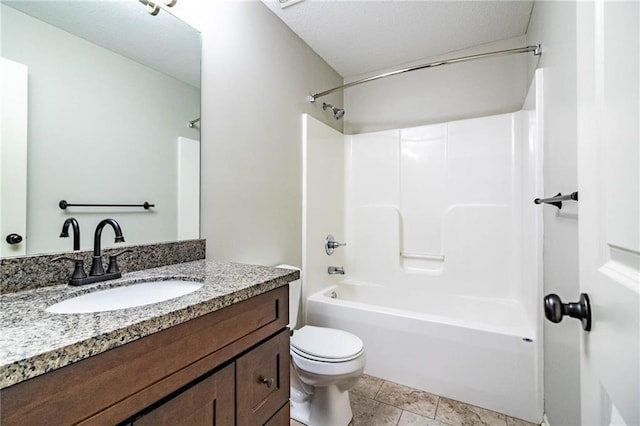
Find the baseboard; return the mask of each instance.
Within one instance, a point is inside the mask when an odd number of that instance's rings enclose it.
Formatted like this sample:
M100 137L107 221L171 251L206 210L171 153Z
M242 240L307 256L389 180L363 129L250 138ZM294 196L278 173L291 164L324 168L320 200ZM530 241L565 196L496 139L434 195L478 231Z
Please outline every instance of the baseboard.
M543 418L542 425L545 426L552 426L550 425L547 415L545 414L547 413L543 414Z

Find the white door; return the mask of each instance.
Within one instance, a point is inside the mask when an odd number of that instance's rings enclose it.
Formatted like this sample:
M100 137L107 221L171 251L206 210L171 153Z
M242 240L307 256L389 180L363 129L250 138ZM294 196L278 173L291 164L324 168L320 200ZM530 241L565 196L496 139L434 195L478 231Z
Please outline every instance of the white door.
M581 400L583 425L640 425L640 135L639 131L640 113L640 4L637 0L623 2L604 0L577 2L578 84L578 146L580 283L581 291L589 295L592 309L592 331L583 333L581 348Z
M27 169L27 66L0 57L0 114L1 118L0 163L0 257L23 255L26 253L26 243Z

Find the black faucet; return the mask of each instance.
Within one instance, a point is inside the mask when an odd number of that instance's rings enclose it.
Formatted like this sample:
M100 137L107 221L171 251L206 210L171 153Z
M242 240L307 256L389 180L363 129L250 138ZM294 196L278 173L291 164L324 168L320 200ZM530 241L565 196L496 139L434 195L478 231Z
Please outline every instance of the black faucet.
M101 242L101 236L103 228L108 224L114 229L115 235L115 242L125 242L122 231L117 221L113 219L104 219L96 227L94 238L94 249L92 265L90 274L87 276L84 269L84 263L83 259L76 259L63 256L52 259L52 261L67 260L75 263L74 271L68 283L75 286L87 284L120 278L122 274L117 264L117 258L124 253L133 252L129 248L117 253L109 256L109 266L106 272L102 263ZM77 222L75 219L71 218L64 222L63 234L67 231L70 223L74 228L74 236L79 238L79 231L76 230Z
M107 225L111 225L115 233L115 241L116 243L125 241L120 226L116 220L108 218L103 220L97 225L94 236L94 250L91 270L89 276L100 276L105 274L104 268L102 263L101 242L101 236L103 228Z
M80 251L80 231L78 221L74 218L67 218L64 223L59 237L69 237L68 229L71 224L73 231L73 251Z

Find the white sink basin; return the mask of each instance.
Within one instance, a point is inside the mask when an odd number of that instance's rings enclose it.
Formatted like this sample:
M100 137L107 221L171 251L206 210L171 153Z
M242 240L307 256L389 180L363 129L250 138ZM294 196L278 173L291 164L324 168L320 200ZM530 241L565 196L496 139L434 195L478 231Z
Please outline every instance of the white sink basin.
M136 283L131 285L96 291L91 293L81 295L55 304L46 309L47 312L68 314L101 312L141 306L164 301L188 294L201 288L203 283L190 281L172 280L165 281L151 281Z

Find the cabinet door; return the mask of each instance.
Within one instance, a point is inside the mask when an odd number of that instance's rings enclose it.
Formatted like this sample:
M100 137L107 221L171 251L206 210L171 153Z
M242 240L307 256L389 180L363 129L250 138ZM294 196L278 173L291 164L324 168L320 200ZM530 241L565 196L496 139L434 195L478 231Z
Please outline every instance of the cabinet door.
M290 379L289 329L285 329L274 337L254 349L236 361L237 424L241 426L246 425L264 425L289 401ZM289 425L288 417L283 425Z
M234 424L234 402L235 398L234 377L234 365L232 364L184 391L153 410L134 420L133 425L137 426L150 425L154 426L161 425L181 425L198 426L205 425L209 426L214 425L225 426Z

